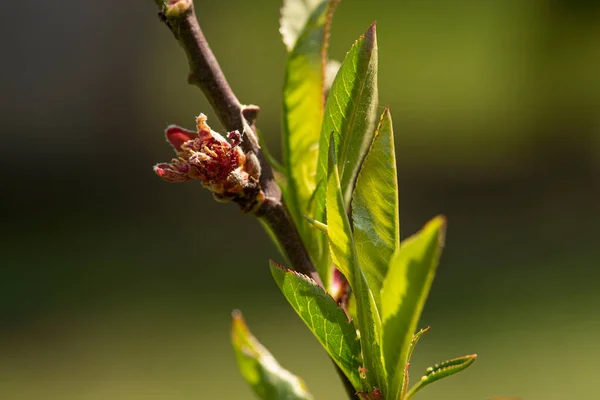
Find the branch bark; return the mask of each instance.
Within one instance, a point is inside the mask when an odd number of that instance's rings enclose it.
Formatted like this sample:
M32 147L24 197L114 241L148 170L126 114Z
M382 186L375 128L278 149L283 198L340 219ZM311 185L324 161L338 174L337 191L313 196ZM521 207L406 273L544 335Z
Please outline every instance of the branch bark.
M242 105L229 85L199 25L192 0L154 0L160 10L159 17L169 28L186 53L190 70L188 78L189 83L199 87L209 101L224 127L229 131L237 130L244 133L245 140L240 144L246 153L253 152L258 158L261 167L260 186L266 198L256 207L251 212L263 220L277 238L291 265L292 269L310 276L319 284L323 285L319 277L283 200L280 188L274 178L273 171L260 147L254 124L259 108L253 105L247 106ZM336 369L342 380L349 399L359 399L349 380L336 365ZM243 210L248 208L240 204Z
M277 237L293 269L310 276L319 283L321 282L297 230L282 199L281 191L274 178L272 169L259 145L254 125L259 109L255 105L244 106L238 99L228 83L199 25L192 0L171 0L165 4L160 0L154 0L160 8L159 17L169 28L186 53L190 70L188 78L189 83L199 87L211 104L223 126L229 131L237 130L244 133L244 139L241 146L245 153L252 152L257 156L261 168L260 185L265 197L258 207L247 207L247 204L240 204L243 210L252 208L252 212L269 226Z

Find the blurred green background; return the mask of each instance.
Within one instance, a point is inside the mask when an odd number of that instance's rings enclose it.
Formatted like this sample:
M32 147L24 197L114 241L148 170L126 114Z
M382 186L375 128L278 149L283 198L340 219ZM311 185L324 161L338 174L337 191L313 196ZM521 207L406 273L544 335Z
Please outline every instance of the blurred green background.
M12 3L3 22L2 105L1 166L3 171L0 264L0 398L5 400L188 399L249 399L253 396L237 372L228 336L231 309L241 308L252 330L285 367L304 377L317 399L344 399L343 392L327 357L287 304L270 277L266 259L282 260L254 219L240 214L234 205L217 204L198 184L169 185L152 175L152 164L173 157L162 133L169 122L193 127L195 114L206 112L214 129L221 128L199 90L186 84L187 64L180 48L157 18L154 1L27 1ZM449 219L447 246L421 325L433 328L420 343L411 368L415 380L429 364L476 351L480 357L470 370L424 390L419 399L479 400L508 395L530 400L596 399L600 328L600 247L600 2L579 0L370 0L344 0L335 14L330 55L338 61L373 20L378 20L381 109L390 104L396 130L400 185L402 237L413 233L430 217L443 212ZM279 1L196 1L200 22L229 80L242 102L260 104L259 124L272 151L280 148L281 87L286 54L278 33Z

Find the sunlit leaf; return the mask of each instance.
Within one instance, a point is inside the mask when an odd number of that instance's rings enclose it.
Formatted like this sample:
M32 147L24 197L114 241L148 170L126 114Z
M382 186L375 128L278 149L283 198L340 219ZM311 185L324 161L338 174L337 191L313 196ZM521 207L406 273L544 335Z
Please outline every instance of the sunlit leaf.
M404 399L408 391L408 387L410 383L409 374L410 363L407 362L404 367L403 377L401 389L399 398L400 400Z
M344 202L342 196L333 143L330 147L329 170L327 190L327 208L329 245L333 260L337 267L347 279L355 297L357 321L355 321L360 331L360 339L366 374L366 380L369 385L368 389L375 387L382 389L386 388L387 381L381 355L381 322L379 312L376 306L373 294L369 288L365 277L359 265L349 221L346 214Z
M308 213L308 205L316 187L316 172L320 131L324 111L326 68L326 52L328 37L328 32L337 0L312 3L297 1L287 1L282 12L292 7L311 10L288 57L284 82L283 105L283 148L285 168L288 179L288 189L285 200L306 246L321 275L323 282L327 286L331 275L321 269L318 262L323 246L321 238L315 237L314 232L302 217Z
M287 300L310 329L332 358L349 379L355 388L360 388L362 384L359 376L358 369L361 365L359 361L360 353L360 344L354 327L344 312L327 292L310 278L305 275L289 270L271 262L271 271L274 278Z
M400 395L400 400L404 399L408 391L408 387L410 383L409 374L409 370L411 357L415 347L418 342L424 333L425 333L431 328L429 327L421 330L413 335L410 345L406 363L404 369L403 379L402 384Z
M305 25L311 14L318 5L325 2L324 0L284 0L281 10L280 27L280 32L282 36L282 39L288 51L292 50Z
M457 373L467 368L476 360L477 354L473 354L448 360L427 369L425 374L418 383L411 388L404 398L407 400L420 390L431 383L446 377Z
M361 163L373 137L377 105L377 48L375 26L374 23L354 44L347 54L338 71L327 97L324 116L320 134L317 173L317 184L310 210L313 218L326 223L325 200L328 186L320 182L327 182L328 170L327 164L328 160L329 137L333 133L344 208L348 209L354 181ZM323 275L331 276L333 267L326 251L328 247L326 238L320 236L318 248L322 251L318 264Z
M326 178L328 171L327 163L330 134L333 134L341 187L345 208L349 206L350 198L357 173L363 159L372 141L375 129L377 104L377 45L375 23L354 44L343 61L335 78L327 99L319 143L319 153L317 171L317 183ZM315 197L313 217L318 220L323 220L326 194L324 189L319 186Z
M423 335L430 330L430 329L429 325L428 327L420 330L416 333L413 336L410 344L408 353L407 358L407 363L410 363L411 358L415 347L418 342Z
M384 281L381 292L381 308L383 328L383 352L385 360L386 369L389 373L391 385L387 394L389 398L398 399L402 388L404 371L414 333L435 275L443 244L446 223L444 217L436 217L425 225L420 232L402 242L399 249L394 255L387 275Z
M307 391L306 386L302 380L281 367L271 354L264 348L250 332L240 312L235 310L232 315L233 319L232 328L232 342L240 371L245 379L259 398L265 400L312 400L313 396Z
M360 264L370 287L374 294L376 303L380 309L380 291L392 257L399 246L399 228L398 191L393 131L391 116L387 108L383 114L376 131L375 137L360 171L352 199L352 214L355 242Z

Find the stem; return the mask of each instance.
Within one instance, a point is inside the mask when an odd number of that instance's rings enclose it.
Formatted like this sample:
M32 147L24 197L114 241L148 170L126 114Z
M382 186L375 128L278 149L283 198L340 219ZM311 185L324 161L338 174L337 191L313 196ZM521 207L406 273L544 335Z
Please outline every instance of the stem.
M274 178L272 168L260 146L253 126L259 109L257 106L243 106L238 99L229 85L199 25L192 0L170 0L165 4L160 0L155 0L161 10L159 15L171 31L186 53L190 69L188 82L199 87L209 101L224 127L229 131L237 130L243 132L245 139L240 145L246 153L253 152L257 157L261 167L260 186L265 196L265 201L253 212L258 216L274 231L294 269L318 279L315 268L301 240L296 227L292 220L282 199L281 191ZM240 203L243 210L252 208Z
M274 202L267 198L260 206L256 216L262 219L276 237L282 249L284 249L289 261L295 270L309 276L322 286L322 282L315 269L298 232L284 203L280 202Z
M160 18L167 25L186 53L190 71L188 77L188 82L200 88L208 100L224 127L229 131L237 130L244 133L245 139L240 145L245 152L252 152L257 155L262 169L260 184L265 196L269 198L281 199L281 191L274 179L272 170L260 148L256 133L252 128L259 109L257 106L243 106L238 99L229 85L199 25L194 9L192 0L170 0L166 5L160 0L154 0L161 7Z
M243 132L245 139L240 145L246 153L253 152L257 157L261 166L260 187L264 194L265 198L253 213L263 220L277 238L293 269L310 276L322 287L321 281L282 198L281 190L274 178L272 168L260 146L255 130L254 124L259 108L255 106L246 106L242 105L229 85L199 25L192 0L154 0L160 10L159 17L166 24L186 53L190 70L187 82L200 88L210 103L224 127L229 131L238 131ZM350 399L357 399L355 390L343 372L336 367ZM250 208L241 203L242 210Z

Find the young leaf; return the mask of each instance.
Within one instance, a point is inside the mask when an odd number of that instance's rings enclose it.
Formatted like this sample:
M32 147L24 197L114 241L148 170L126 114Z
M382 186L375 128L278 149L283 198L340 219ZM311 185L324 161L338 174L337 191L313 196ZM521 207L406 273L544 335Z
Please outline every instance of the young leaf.
M424 334L430 330L430 329L429 325L428 327L420 330L416 333L413 336L410 344L408 353L407 358L407 364L410 363L411 357L415 347L418 342L423 335Z
M401 390L399 399L401 400L405 399L407 393L410 380L409 379L409 374L410 362L412 354L416 345L424 333L426 333L431 328L429 327L421 330L413 335L409 348L407 359L405 366Z
M282 39L288 51L292 50L306 23L311 13L320 3L324 2L324 0L284 0L281 10L280 27L280 32L282 36Z
M376 306L373 294L370 289L359 265L349 221L346 213L341 191L333 141L330 146L329 169L327 192L327 212L329 245L333 260L338 269L347 279L355 297L356 302L357 318L356 322L360 332L360 339L365 368L368 372L367 381L371 388L376 387L380 389L386 389L387 379L382 362L381 351L381 322L378 310Z
M299 378L282 368L274 358L257 340L250 332L240 312L236 310L232 315L233 320L232 329L232 342L239 368L243 376L250 385L258 397L264 400L278 400L282 399L293 400L312 400L313 396L307 391L305 383Z
M321 125L324 110L326 55L328 32L337 0L315 2L315 3L286 1L282 11L288 10L294 5L303 9L312 9L288 57L285 76L283 99L283 149L286 173L288 178L288 189L286 202L314 262L318 260L321 252L319 245L320 239L315 237L313 231L302 217L308 210L308 203L315 189L316 163ZM329 275L320 272L325 285L329 284Z
M431 383L443 378L457 373L467 368L474 362L477 357L477 354L473 354L452 359L441 363L427 369L425 374L417 384L411 388L404 398L407 400L420 390Z
M387 275L382 286L381 295L383 334L383 352L387 371L390 375L391 385L387 394L389 398L399 399L402 386L404 369L407 362L412 339L435 274L442 248L445 228L445 218L437 217L432 220L418 233L402 242L399 249L394 255Z
M407 393L409 384L410 383L409 374L410 363L406 362L404 369L402 385L400 392L399 400L403 400L404 399Z
M360 344L354 327L344 312L328 294L309 277L282 267L271 261L271 271L274 278L285 297L313 333L335 362L349 379L357 390L362 387L359 371Z
M335 78L327 99L319 143L319 153L317 171L317 182L326 179L328 172L328 152L330 135L333 134L341 186L345 207L348 207L355 178L361 163L372 141L376 119L377 101L377 45L375 24L372 24L368 30L356 41L346 56ZM318 220L323 220L326 194L324 188L317 187L313 217Z
M370 287L374 294L376 303L381 310L380 297L380 291L392 257L399 246L399 228L398 191L393 132L391 116L387 108L383 114L377 128L373 142L360 171L352 199L352 215L355 241L360 264Z

